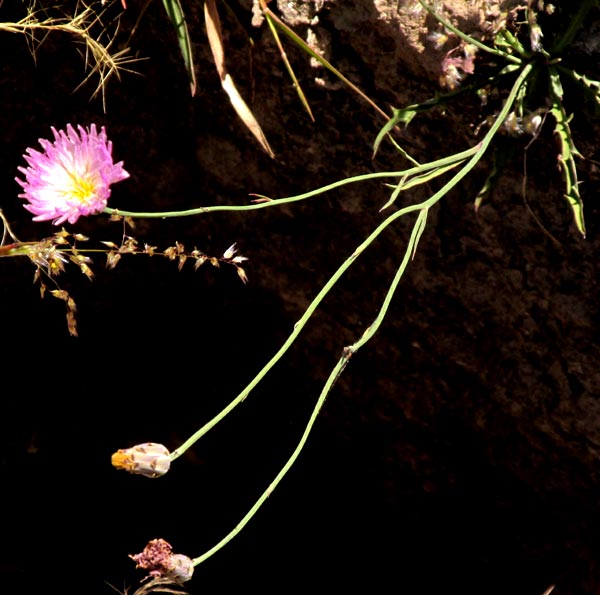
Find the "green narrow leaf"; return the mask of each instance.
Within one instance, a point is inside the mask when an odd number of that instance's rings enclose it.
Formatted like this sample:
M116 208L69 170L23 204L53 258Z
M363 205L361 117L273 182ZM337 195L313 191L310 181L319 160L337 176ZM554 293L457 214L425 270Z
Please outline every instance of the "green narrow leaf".
M280 52L281 57L292 81L294 87L303 106L307 112L311 120L316 122L309 104L294 71L281 42L277 29L270 14L265 12L265 17L271 32Z
M196 92L196 81L191 43L183 11L179 0L163 0L163 4L168 16L172 23L175 29L180 49L189 78L192 97Z
M514 50L521 55L525 55L526 52L523 46L518 39L512 32L507 29L502 29L498 34L496 38L495 42L502 45L510 47Z
M516 64L521 64L521 58L513 55L511 53L505 52L496 48L489 47L478 40L466 34L448 21L432 7L422 0L418 0L420 4L437 20L447 29L464 41L475 46L481 50L501 57Z
M265 0L259 0L260 7L265 17L269 16L269 24L277 27L307 54L316 60L323 66L331 72L341 81L357 94L387 120L389 120L389 115L382 109L359 88L347 78L320 54L316 52L299 36L267 7Z
M417 221L415 224L415 230L414 241L412 246L411 255L411 260L414 260L418 244L425 229L426 225L429 208L423 208L419 213Z
M400 193L413 187L427 183L437 177L453 169L465 161L462 160L439 167L408 179L408 176L403 176L400 181L396 186L392 194L386 203L378 210L381 212L390 206L397 198Z
M395 187L395 188L387 202L378 210L381 212L393 204L402 190L404 189L405 181L406 183L407 176L403 176Z

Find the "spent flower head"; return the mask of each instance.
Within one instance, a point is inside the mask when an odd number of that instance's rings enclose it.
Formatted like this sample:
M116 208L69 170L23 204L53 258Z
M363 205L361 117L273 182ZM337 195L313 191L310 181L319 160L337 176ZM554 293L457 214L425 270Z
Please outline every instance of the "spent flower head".
M185 555L172 553L172 547L166 540L159 538L150 541L141 553L128 556L136 562L136 567L148 571L148 578L163 578L168 579L176 583L181 584L191 579L194 568L193 560Z
M24 157L29 167L19 167L18 170L24 175L24 179L15 178L25 191L18 196L26 200L25 208L35 215L34 221L51 220L57 225L67 221L73 225L79 217L100 213L106 206L111 193L110 186L114 183L129 178L129 173L124 170L122 162L114 163L112 156L112 143L108 141L104 126L98 132L94 123L87 129L79 125L76 129L68 123L66 131L58 131L53 127L54 142L44 139L39 139L43 152L28 148Z

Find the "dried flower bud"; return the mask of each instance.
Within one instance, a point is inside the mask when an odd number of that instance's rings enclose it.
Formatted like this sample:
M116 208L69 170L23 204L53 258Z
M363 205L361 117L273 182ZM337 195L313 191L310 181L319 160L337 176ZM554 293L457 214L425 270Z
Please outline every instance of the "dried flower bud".
M127 449L120 449L112 455L111 460L112 465L118 469L122 469L134 474L139 474L147 477L154 478L164 475L169 470L170 464L170 454L167 448L160 444L154 443L143 443Z
M170 557L169 564L169 571L164 574L165 578L168 578L178 583L182 583L191 579L194 571L194 565L192 559L182 554L175 554Z
M180 584L191 579L194 567L193 560L185 555L172 553L172 547L165 539L154 539L149 542L141 553L128 556L136 562L136 568L140 568L148 571L149 577L158 578L165 578Z

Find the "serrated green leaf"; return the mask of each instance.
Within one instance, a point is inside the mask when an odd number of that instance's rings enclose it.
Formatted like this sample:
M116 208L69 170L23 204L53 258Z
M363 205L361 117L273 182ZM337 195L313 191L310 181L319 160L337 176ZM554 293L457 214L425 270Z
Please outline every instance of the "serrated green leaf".
M559 100L563 100L563 88L561 80L558 71L553 67L549 67L550 85L551 94Z
M565 186L565 193L564 195L572 209L575 223L580 233L585 237L586 233L583 208L583 202L580 195L575 158L581 156L574 144L569 124L572 116L568 117L562 104L558 96L554 96L552 106L550 111L555 120L555 126L554 131L557 136L560 145L558 159L559 165L562 173Z
M600 107L600 81L595 80L580 74L574 70L560 67L560 72L567 74L569 76L582 86L584 91L588 97L591 97L596 104Z

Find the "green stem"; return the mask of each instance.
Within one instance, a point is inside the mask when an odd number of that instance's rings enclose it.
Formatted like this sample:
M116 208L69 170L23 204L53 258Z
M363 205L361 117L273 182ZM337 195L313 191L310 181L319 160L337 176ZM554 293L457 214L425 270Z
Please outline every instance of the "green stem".
M397 172L376 172L347 178L299 195L277 199L271 199L267 201L248 205L217 205L178 211L154 212L135 212L105 207L104 214L138 218L169 218L190 216L225 211L250 211L301 201L333 190L349 184L384 178L405 177L422 173L437 168L462 161L476 154L479 149L480 144L466 150L438 160Z
M30 256L29 255L31 247L35 246L36 242L27 242L23 243L17 242L0 246L0 258L5 257Z
M194 567L205 561L221 549L240 532L256 513L291 467L294 463L304 446L314 423L320 411L331 388L347 364L349 356L348 357L345 352L332 372L322 391L298 445L291 456L267 489L261 496L233 530L214 546L206 552L193 560Z
M414 253L426 221L427 209L422 209L414 226L401 264L397 271L384 299L381 310L371 325L366 329L361 338L352 345L344 348L343 353L338 362L331 372L322 390L303 433L296 447L288 460L271 483L233 530L214 546L202 555L193 560L194 567L201 564L221 549L240 532L258 511L296 461L304 447L326 399L334 385L341 375L353 354L369 340L377 331L387 312L388 307L403 275L410 259Z
M405 214L423 208L428 201L426 203L410 206L400 210L389 216L365 239L334 273L309 305L301 317L294 326L293 330L284 343L276 353L239 395L214 417L197 431L179 447L171 452L171 460L174 460L180 456L212 428L223 419L238 405L242 402L286 352L296 339L319 305L333 287L355 260L373 241L378 235L394 221Z
M375 335L382 323L386 315L393 296L409 262L414 256L420 239L426 225L428 211L427 207L420 210L411 234L404 257L387 292L379 312L371 325L366 329L361 338L352 345L346 348L352 355Z
M461 170L437 192L424 202L402 208L389 216L381 223L375 229L355 250L337 270L313 300L302 316L294 326L293 330L283 345L257 375L236 398L231 401L224 409L197 431L178 448L171 453L171 460L178 458L199 439L230 413L235 407L241 403L284 354L293 343L320 303L358 256L393 222L408 213L429 208L437 202L465 176L477 163L482 157L502 123L509 113L519 89L531 70L532 64L527 64L514 84L503 108L484 138L478 146L478 150Z

